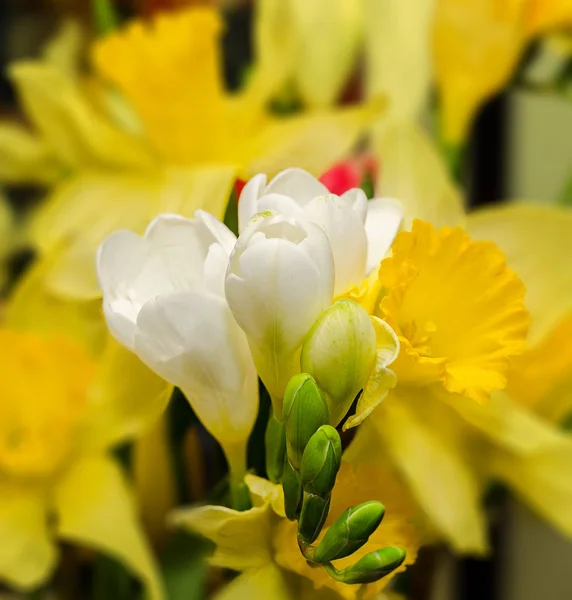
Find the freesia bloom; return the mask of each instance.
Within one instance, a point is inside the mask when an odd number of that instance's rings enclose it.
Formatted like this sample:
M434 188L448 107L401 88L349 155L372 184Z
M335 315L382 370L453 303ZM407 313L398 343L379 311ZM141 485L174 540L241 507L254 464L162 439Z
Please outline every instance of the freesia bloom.
M141 427L146 398L160 396L163 406L171 391L151 373L138 369L135 358L126 355L114 344L108 348L99 366L77 343L61 337L41 337L35 334L3 329L0 333L0 348L2 364L6 374L0 381L0 528L4 534L0 555L0 577L11 586L23 590L31 590L47 581L58 562L57 540L91 548L120 560L142 580L151 599L159 600L164 597L157 569L145 539L125 477L109 452L111 445L126 439ZM114 379L131 375L137 376L128 393L137 399L129 411L122 413L128 401L121 392L126 392ZM119 365L117 371L109 368L111 364Z
M332 303L334 282L334 267L328 236L316 225L267 212L258 214L249 224L239 237L229 263L225 286L228 303L238 324L247 334L258 371L272 398L278 417L281 412L282 393L290 377L299 371L297 352L307 332L324 309Z
M223 596L229 600L248 598L272 598L278 600L293 600L304 596L317 599L336 598L351 600L357 598L376 599L395 574L402 571L415 561L421 533L421 525L416 519L416 509L406 489L390 469L386 468L383 475L383 502L386 507L386 515L382 523L366 544L350 557L336 561L336 567L343 568L355 562L367 553L387 545L404 547L408 553L405 563L391 575L369 585L348 585L334 581L322 567L311 567L301 554L296 541L296 524L285 518L282 488L252 474L246 477L254 508L245 512L238 512L224 507L208 506L195 509L179 509L172 514L171 520L175 525L199 533L216 543L215 551L208 561L213 565L243 572L223 590ZM333 494L330 513L325 530L349 506L379 497L379 490L373 485L372 472L367 468L353 468L346 464L342 466Z
M389 249L402 220L402 210L399 202L390 198L380 198L368 201L363 191L358 188L351 189L340 196L331 193L326 186L303 170L292 168L281 172L268 183L265 174L255 175L245 186L239 199L239 229L243 229L250 218L259 211L271 210L288 217L315 223L325 231L330 242L335 266L335 282L334 293L337 295L362 282L363 278L377 265Z
M264 61L257 61L248 85L233 95L225 90L221 72L220 47L221 21L213 7L193 7L156 16L149 22L137 20L95 44L93 52L97 75L88 86L46 61L22 62L12 65L11 72L24 109L35 129L33 133L16 125L0 126L0 177L5 180L26 182L32 179L56 185L43 207L37 213L31 228L32 239L43 254L65 247L45 278L51 292L65 298L94 298L99 294L93 266L94 250L109 232L124 227L142 232L149 219L160 212L175 212L191 218L195 210L203 207L221 219L237 172L248 174L262 170L273 173L295 161L318 175L351 149L361 132L378 112L378 106L366 105L343 110L311 112L295 117L275 117L266 111L266 103L281 82ZM112 91L103 82L113 85Z
M210 214L198 210L193 221L176 215L161 215L149 225L143 238L129 231L118 231L109 236L100 247L97 266L103 297L104 312L109 329L118 341L139 356L144 363L172 384L181 388L206 428L219 440L236 475L240 477L244 473L245 447L258 410L258 387L256 373L245 335L235 322L224 297L224 281L230 253L236 238L227 228Z

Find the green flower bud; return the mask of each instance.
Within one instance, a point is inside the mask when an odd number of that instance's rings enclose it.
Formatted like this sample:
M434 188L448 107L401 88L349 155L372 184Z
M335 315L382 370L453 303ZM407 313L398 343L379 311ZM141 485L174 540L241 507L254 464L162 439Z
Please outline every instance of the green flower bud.
M385 508L379 501L368 501L348 509L333 523L316 549L313 557L316 562L328 562L351 555L368 541L369 537L377 528L383 519Z
M348 584L365 584L374 582L389 574L401 565L405 559L406 553L404 549L399 547L386 547L367 554L356 563L351 566L339 571L330 565L324 565L329 574L338 581Z
M282 484L284 495L285 515L290 520L296 520L300 512L303 494L302 483L300 475L292 466L286 457L282 477Z
M266 468L269 479L274 483L278 483L281 481L284 464L286 449L286 437L284 425L282 421L271 415L267 425L265 436L266 460Z
M286 430L286 444L288 457L292 466L297 470L299 470L302 457L305 447L312 436L320 426L328 422L328 408L323 394L312 377L308 374L302 373L291 378L286 388L284 396L283 417Z
M339 300L323 312L314 324L307 337L301 351L301 366L303 371L311 374L325 394L329 411L329 424L335 426L345 417L355 398L366 383L373 366L377 350L375 329L367 312L355 302L348 300Z
M305 492L323 496L331 492L334 486L337 474L341 465L342 447L340 437L336 429L328 425L324 425L316 431L307 444L302 457L300 471Z
M304 493L302 508L298 523L298 535L305 543L310 544L318 537L323 527L328 515L331 495L325 497Z

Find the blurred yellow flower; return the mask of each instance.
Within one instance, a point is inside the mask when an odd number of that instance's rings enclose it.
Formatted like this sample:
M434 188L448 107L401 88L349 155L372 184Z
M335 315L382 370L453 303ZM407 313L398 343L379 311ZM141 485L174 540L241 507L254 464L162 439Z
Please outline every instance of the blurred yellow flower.
M168 391L162 383L149 375L139 380L140 389L128 389L128 397L123 399L115 379L118 375L107 367L120 350L110 345L98 366L81 346L63 337L42 337L36 334L6 329L0 329L0 357L5 375L0 382L0 526L3 540L0 556L0 577L16 588L25 590L34 588L47 580L58 561L57 539L91 548L119 559L141 579L150 597L157 600L164 597L157 570L141 528L125 477L108 452L111 445L133 433L143 412L136 408L135 397L146 388L149 394L165 397ZM132 357L124 356L121 376L139 370ZM127 402L132 406L122 414Z
M347 585L333 580L324 569L311 567L300 553L296 538L296 523L285 519L282 487L248 474L245 480L249 487L254 508L242 513L220 506L209 506L193 509L179 509L173 513L171 519L174 524L201 534L216 543L216 549L210 560L211 565L243 572L227 586L217 598L236 600L243 598L288 600L298 598L341 598L349 600L356 598L370 599L377 598L396 573L401 572L416 559L422 525L418 520L416 508L406 489L389 467L384 467L375 473L367 468L343 464L333 494L327 527L348 507L365 500L378 499L384 503L386 510L384 521L363 547L350 557L336 561L336 567L343 568L355 562L365 554L386 545L402 546L408 552L404 565L387 577L369 585Z
M528 43L536 36L550 31L567 27L572 23L572 5L566 0L437 0L434 27L434 42L433 47L436 79L441 101L441 133L445 142L454 145L460 144L467 136L474 116L484 102L502 89L509 81Z
M99 79L89 85L47 62L19 62L10 67L25 112L36 129L37 135L13 124L0 128L0 149L4 155L0 176L9 181L36 179L49 184L64 178L37 213L31 225L31 238L43 254L63 245L66 249L46 277L46 283L55 294L85 299L98 296L93 266L95 249L105 236L117 228L142 229L159 212L174 212L192 217L196 209L205 208L222 219L236 173L275 172L294 162L318 175L352 147L365 127L379 112L376 103L341 110L322 110L291 117L276 117L267 112L266 103L278 84L275 74L261 63L242 90L234 94L224 91L219 53L220 21L214 8L195 7L156 16L152 22L135 21L94 45L93 54L98 73L115 87L111 90L103 88Z

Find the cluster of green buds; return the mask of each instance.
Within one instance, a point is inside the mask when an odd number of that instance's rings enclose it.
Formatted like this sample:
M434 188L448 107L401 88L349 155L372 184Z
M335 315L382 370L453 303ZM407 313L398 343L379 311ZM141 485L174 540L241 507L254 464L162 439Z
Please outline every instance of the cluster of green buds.
M350 556L365 544L381 523L385 512L384 506L378 501L369 501L348 509L329 527L323 538L317 545L313 545L321 533L329 513L331 496L341 464L342 445L339 433L329 422L329 411L325 396L313 377L305 373L292 377L285 391L283 419L286 450L282 475L286 517L298 521L298 541L301 552L307 560L323 566L334 579L350 584L369 583L378 580L400 566L405 558L405 552L402 548L386 547L367 554L354 564L342 570L338 570L332 565L332 561Z
M316 544L328 517L332 493L341 464L342 442L336 428L347 414L356 396L365 385L376 355L376 336L368 314L358 305L350 301L339 301L323 312L311 330L301 351L301 367L304 372L291 378L284 393L281 418L271 417L267 431L267 465L269 477L283 486L286 517L298 522L298 542L301 552L308 561L323 566L334 579L349 584L363 584L375 581L389 574L403 563L406 551L398 547L386 547L367 554L348 568L339 571L332 565L332 561L350 556L365 544L381 523L386 509L379 501L369 501L347 509L327 530L320 542Z

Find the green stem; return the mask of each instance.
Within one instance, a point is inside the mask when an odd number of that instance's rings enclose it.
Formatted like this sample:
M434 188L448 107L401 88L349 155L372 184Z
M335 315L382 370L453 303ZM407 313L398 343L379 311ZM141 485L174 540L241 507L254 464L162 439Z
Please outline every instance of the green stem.
M223 447L228 465L232 508L241 511L251 508L249 492L244 480L247 471L246 454L246 444L238 444L231 446Z
M119 20L114 7L110 0L92 0L92 12L97 32L101 35L107 35L119 27Z

